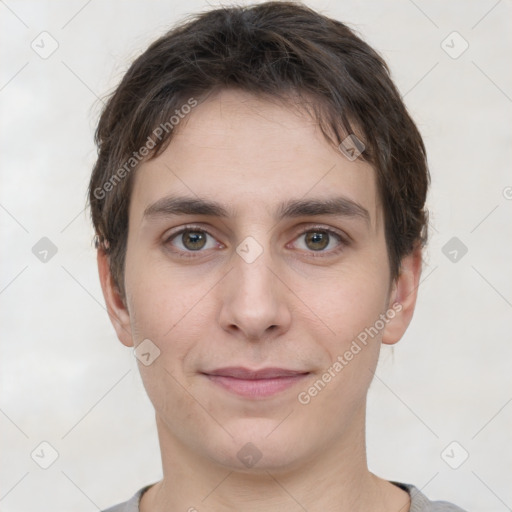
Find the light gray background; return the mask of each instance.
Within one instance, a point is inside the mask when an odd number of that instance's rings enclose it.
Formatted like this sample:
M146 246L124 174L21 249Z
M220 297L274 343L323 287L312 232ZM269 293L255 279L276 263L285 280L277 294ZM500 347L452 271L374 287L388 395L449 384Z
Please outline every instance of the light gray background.
M204 1L44 1L0 0L0 49L1 159L0 224L2 231L0 279L1 373L0 427L3 462L0 468L0 509L4 512L51 511L93 511L127 499L141 486L160 479L160 459L152 408L141 385L133 353L118 342L104 309L91 240L93 233L84 207L86 188L95 156L92 135L101 105L100 99L116 85L132 59L183 15L209 7ZM414 483L431 498L450 500L473 512L512 510L511 466L512 388L511 384L512 254L511 232L512 182L510 167L512 92L512 6L510 1L308 1L309 5L348 23L383 54L428 147L433 184L430 196L431 236L415 319L405 337L392 352L385 349L369 396L368 443L370 469L384 478ZM47 237L59 248L57 254L44 264L31 251L40 238ZM469 252L453 263L441 250L453 236L465 244ZM460 443L444 457L454 466L466 450L470 457L457 469L452 469L440 454L453 441ZM44 60L30 45L48 52L52 43L43 30L58 42L58 49ZM58 452L58 459L46 470L37 465L51 462L51 448L38 446L45 440ZM457 31L470 46L459 58L452 58L464 42L451 32Z

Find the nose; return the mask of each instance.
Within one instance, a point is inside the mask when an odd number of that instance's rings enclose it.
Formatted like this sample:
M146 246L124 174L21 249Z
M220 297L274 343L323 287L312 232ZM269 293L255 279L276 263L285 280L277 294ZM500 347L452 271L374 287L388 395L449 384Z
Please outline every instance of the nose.
M291 311L288 302L290 298L286 287L281 280L270 255L266 249L255 261L250 262L245 260L237 254L233 255L233 267L224 280L221 295L222 306L220 312L219 321L222 328L232 334L248 341L261 341L275 338L288 331L291 321Z

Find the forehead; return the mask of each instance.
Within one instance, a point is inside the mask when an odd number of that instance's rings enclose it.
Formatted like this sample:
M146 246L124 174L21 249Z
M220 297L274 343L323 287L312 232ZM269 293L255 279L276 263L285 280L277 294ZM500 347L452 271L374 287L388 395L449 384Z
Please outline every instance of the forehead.
M352 201L363 205L370 212L370 222L376 229L378 224L378 205L374 171L370 164L359 159L351 162L333 145L328 142L314 119L300 107L260 98L243 91L224 90L211 96L182 118L168 146L158 157L144 163L135 172L131 206L141 214L149 205L169 194L194 197L209 198L226 205L234 212L251 209L256 214L264 211L270 213L287 201L310 197L327 199L341 195Z

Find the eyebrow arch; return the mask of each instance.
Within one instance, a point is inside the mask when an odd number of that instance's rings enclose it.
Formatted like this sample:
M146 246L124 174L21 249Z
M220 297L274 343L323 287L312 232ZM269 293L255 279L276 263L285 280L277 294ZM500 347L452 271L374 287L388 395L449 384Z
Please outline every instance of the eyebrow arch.
M284 218L291 218L303 216L311 216L330 215L346 217L357 217L361 218L370 224L370 215L368 210L361 205L354 201L345 197L340 196L326 199L290 200L281 205L278 210L277 217L278 221Z
M146 208L142 217L163 217L175 215L204 215L220 217L228 217L235 212L230 212L219 203L210 200L199 198L195 198L183 196L168 196L160 199Z
M370 215L367 209L356 202L344 197L336 197L325 199L304 199L290 200L279 205L275 217L277 221L287 218L294 218L304 216L310 216L331 215L347 217L358 217L370 224ZM168 196L160 199L147 207L144 211L143 218L149 218L164 217L176 215L204 215L224 218L236 216L234 211L226 208L217 202L206 199L183 196Z

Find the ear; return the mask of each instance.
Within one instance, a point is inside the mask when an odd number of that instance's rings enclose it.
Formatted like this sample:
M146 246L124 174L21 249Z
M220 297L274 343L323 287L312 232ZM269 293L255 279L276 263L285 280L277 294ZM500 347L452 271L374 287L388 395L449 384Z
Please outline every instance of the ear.
M109 262L109 258L104 249L98 247L97 254L97 259L99 275L104 298L106 303L107 309L110 319L119 339L124 345L129 347L134 345L131 331L130 318L129 312L121 297L112 277Z
M390 308L388 311L394 311L396 316L387 315L390 319L383 332L382 339L382 343L389 344L394 344L402 338L412 319L415 308L422 264L422 247L418 245L413 252L402 259L400 271L398 278L394 281L389 299Z

